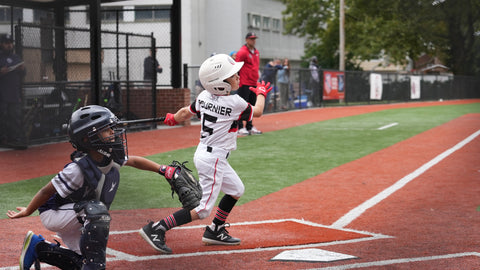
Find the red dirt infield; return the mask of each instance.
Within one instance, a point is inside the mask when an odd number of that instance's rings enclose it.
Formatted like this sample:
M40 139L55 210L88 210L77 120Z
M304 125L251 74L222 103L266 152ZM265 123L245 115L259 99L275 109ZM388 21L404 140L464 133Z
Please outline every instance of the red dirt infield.
M204 225L209 224L211 219L193 222L186 227L167 232L167 242L174 252L170 255L161 255L146 244L136 232L149 219L155 220L171 213L174 209L149 209L112 211L112 222L107 269L289 269L353 269L480 269L480 236L478 226L480 218L478 195L480 191L480 140L477 136L460 148L450 152L447 151L480 129L480 114L468 114L377 152L331 170L297 184L235 208L229 218L231 234L242 239L242 245L233 247L203 246L201 240ZM24 151L1 151L2 183L27 179L58 172L67 160L71 147L66 143L32 147ZM256 126L265 132L286 128L312 122L394 108L448 105L446 104L480 103L480 100L405 103L397 104L314 109L266 115L255 121ZM198 125L128 134L129 152L136 155L147 155L197 145ZM53 233L44 230L37 216L14 220L0 220L2 246L0 256L0 270L16 266L24 234L29 230L42 234L52 241ZM445 152L449 152L442 159L397 191L364 212L344 227L331 227L335 222L354 208L395 184L400 180ZM282 261L269 260L284 250L299 250L307 247L354 255L356 259L326 263ZM29 162L35 170L19 169Z

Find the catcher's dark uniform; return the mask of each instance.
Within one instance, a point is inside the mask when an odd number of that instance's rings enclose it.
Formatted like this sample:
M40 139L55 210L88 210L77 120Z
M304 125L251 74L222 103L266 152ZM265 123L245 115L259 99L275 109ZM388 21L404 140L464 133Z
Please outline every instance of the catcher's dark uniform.
M78 222L77 215L73 209L73 205L78 202L96 199L105 203L108 208L112 202L117 190L120 180L119 169L121 165L112 160L104 166L91 166L93 163L87 155L77 158L74 162L70 163L51 180L57 191L55 195L51 197L47 203L39 207L40 217L45 227L59 235L66 246L70 249L80 254L80 245L82 224ZM101 182L99 187L99 180Z

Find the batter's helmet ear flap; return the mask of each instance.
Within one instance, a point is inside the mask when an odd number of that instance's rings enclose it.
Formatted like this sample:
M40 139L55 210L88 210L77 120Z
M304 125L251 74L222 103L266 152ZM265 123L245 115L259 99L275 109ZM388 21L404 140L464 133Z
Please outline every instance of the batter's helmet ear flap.
M224 82L220 82L215 86L213 87L215 91L226 94L230 93L231 89L231 86L229 82L223 81Z

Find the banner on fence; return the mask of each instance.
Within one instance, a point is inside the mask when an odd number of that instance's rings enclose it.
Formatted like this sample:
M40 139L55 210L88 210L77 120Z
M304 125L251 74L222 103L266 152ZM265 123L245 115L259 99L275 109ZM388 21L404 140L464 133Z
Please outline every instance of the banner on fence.
M421 86L420 85L421 77L419 76L410 76L411 94L411 99L420 99Z
M344 72L324 71L323 73L324 78L323 97L324 100L337 100L344 99L345 93L345 77Z
M381 100L382 98L383 87L382 78L381 74L373 73L371 73L370 76L370 99L373 100Z

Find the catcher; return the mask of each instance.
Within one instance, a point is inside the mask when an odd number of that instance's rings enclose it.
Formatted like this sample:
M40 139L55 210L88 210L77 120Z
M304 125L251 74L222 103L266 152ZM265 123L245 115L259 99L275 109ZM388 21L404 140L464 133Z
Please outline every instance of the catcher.
M20 269L30 269L34 263L36 269L40 269L40 261L64 269L98 270L106 268L106 249L109 235L110 219L109 208L115 197L120 181L120 167L125 165L134 167L138 169L164 173L159 169L168 167L139 156L128 155L125 129L119 128L119 120L109 109L95 105L91 105L80 108L72 114L68 127L68 132L71 144L77 150L71 154L71 161L49 182L37 192L27 207L17 207L17 211L8 209L7 216L12 219L22 218L31 215L34 211L38 210L40 214L40 219L45 228L56 233L62 240L66 248L57 243L48 242L45 238L30 231L25 236L20 259Z
M211 213L221 190L225 194L220 201L211 225L206 226L202 240L205 244L232 245L239 245L242 240L230 236L226 228L230 224L226 223L227 218L238 200L243 194L245 189L241 179L227 161L231 151L236 150L236 144L239 120L250 121L255 117L260 117L263 112L266 94L271 90L268 84L258 83L256 88L249 88L258 95L255 107L248 103L238 95L230 95L230 91L239 89L239 77L238 73L244 62L235 62L230 56L223 54L217 54L205 60L199 71L199 78L205 90L200 93L191 105L180 109L174 114L167 114L164 123L171 126L187 120L195 114L201 119L200 143L199 143L194 156L194 163L199 175L199 179L202 191L201 199L198 205L192 209L185 207L157 222L150 222L139 230L140 235L156 250L167 254L173 252L165 243L165 233L174 227L186 224L194 220L207 218ZM178 169L172 165L168 167L162 167L167 180L174 178Z

